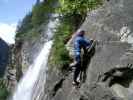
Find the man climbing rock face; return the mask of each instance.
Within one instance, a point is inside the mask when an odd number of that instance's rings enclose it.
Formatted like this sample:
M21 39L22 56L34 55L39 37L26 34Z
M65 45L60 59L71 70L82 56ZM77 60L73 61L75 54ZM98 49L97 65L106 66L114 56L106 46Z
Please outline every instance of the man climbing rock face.
M78 77L81 70L81 49L85 50L84 51L88 48L89 48L91 44L90 40L88 40L84 37L85 33L85 31L83 30L81 30L76 33L75 34L73 40L74 44L73 42L74 46L74 54L75 58L74 56L74 62L70 64L70 67L75 67L74 73L73 80L72 84L75 85L79 83L77 80Z

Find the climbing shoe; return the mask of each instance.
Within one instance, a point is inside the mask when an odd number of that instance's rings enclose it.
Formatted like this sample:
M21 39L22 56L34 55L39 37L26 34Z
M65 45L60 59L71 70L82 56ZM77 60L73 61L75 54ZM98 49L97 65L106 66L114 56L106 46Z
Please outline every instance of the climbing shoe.
M79 85L79 82L75 81L74 82L73 80L72 85Z
M77 64L77 62L75 61L68 66L73 67L75 67Z

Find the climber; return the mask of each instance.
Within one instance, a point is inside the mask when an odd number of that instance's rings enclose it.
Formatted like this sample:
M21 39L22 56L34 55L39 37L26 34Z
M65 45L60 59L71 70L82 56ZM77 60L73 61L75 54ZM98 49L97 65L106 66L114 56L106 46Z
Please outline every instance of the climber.
M74 59L73 63L70 64L70 67L75 67L73 78L73 80L72 84L75 85L79 84L79 81L78 83L77 79L80 73L81 69L81 49L83 49L83 51L87 50L87 47L88 49L91 45L91 41L86 39L84 36L85 35L85 31L84 30L80 30L73 35L75 37L73 37L74 51Z

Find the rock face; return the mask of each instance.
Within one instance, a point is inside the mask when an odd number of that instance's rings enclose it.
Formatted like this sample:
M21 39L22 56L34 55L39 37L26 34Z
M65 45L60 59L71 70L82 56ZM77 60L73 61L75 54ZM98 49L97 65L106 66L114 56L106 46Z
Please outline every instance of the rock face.
M67 72L61 73L59 72L55 69L49 69L45 86L45 91L40 100L132 100L133 94L133 82L132 84L133 76L133 66L132 68L133 60L133 50L132 46L133 40L133 32L132 34L133 28L133 22L132 24L133 18L133 1L131 0L107 0L103 5L103 6L99 8L88 13L87 17L85 21L81 27L82 29L86 30L87 34L86 36L94 39L98 41L93 52L93 56L87 58L89 59L88 65L84 74L86 76L81 84L80 88L74 88L71 83L72 83L72 72Z
M17 66L19 71L20 69L22 73L25 73L26 72L28 67L34 62L34 60L38 55L38 54L42 48L44 43L48 40L50 39L46 31L47 27L47 23L45 26L45 23L41 25L40 26L37 30L38 30L38 33L39 35L33 39L23 40L22 38L22 40L18 38L17 40L16 38L16 44L15 44L13 52L14 52L14 55L15 59L14 57L15 63L14 63L17 69ZM20 73L20 71L17 72ZM17 60L17 64L16 62ZM22 76L21 74L20 76Z
M46 25L41 25L39 29L38 29L40 32L39 36L34 39L25 40L23 41L20 39L16 39L16 43L10 47L10 59L8 67L5 75L6 85L9 91L14 91L14 90L17 85L19 81L28 69L28 67L32 64L34 60L38 55L38 54L46 41L50 39L47 33L46 32L45 27L46 29Z
M87 78L86 82L92 83L95 82L100 75L105 73L107 72L111 75L104 75L109 77L105 80L105 84L107 82L111 89L115 92L117 96L122 98L125 100L130 100L133 95L132 86L132 69L128 68L128 65L133 63L132 43L133 37L132 38L133 32L132 34L133 25L132 23L133 19L132 10L131 12L133 1L131 0L126 0L128 1L120 0L111 0L107 2L105 2L104 6L95 10L88 14L87 21L83 24L82 28L86 30L88 32L93 34L88 34L88 36L93 38L99 41L99 42L96 47L96 51L95 55L91 60L90 66L88 66L87 74ZM112 73L110 70L114 69L116 71ZM117 75L120 71L123 75ZM123 71L121 69L125 68Z
M0 77L3 77L4 73L5 73L6 67L8 63L9 57L9 47L7 43L4 43L6 42L1 39L0 40Z
M34 60L37 56L41 49L43 45L47 40L47 35L44 31L36 40L28 40L24 41L22 46L21 53L22 60L21 63L23 69L22 69L24 73L26 71L28 66L32 64Z

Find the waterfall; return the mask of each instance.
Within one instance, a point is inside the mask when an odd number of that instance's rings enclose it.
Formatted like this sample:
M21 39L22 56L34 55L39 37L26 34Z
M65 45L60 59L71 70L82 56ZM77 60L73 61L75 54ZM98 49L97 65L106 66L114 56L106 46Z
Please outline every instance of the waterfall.
M38 77L39 77L39 73L41 70L42 64L44 68L45 66L45 70L46 68L47 63L50 50L52 45L52 41L49 41L45 43L43 48L38 56L35 60L33 64L33 65L30 66L27 72L24 76L22 80L21 80L15 93L13 97L13 100L32 100L32 93L33 89Z
M52 40L47 42L45 42L43 47L37 58L34 61L34 62L29 68L25 75L24 75L22 79L19 83L13 96L11 99L14 100L39 100L39 97L41 93L42 90L43 92L43 87L40 86L40 79L38 78L43 77L43 79L41 79L41 82L43 86L44 86L46 78L46 74L48 58L50 51L51 48L53 43ZM53 33L55 28L58 24L59 23L59 19L57 18L54 20L52 20L52 17L56 17L58 15L54 14L51 17L47 26L47 31L44 33L47 33L48 37L48 39L51 39L53 37Z

